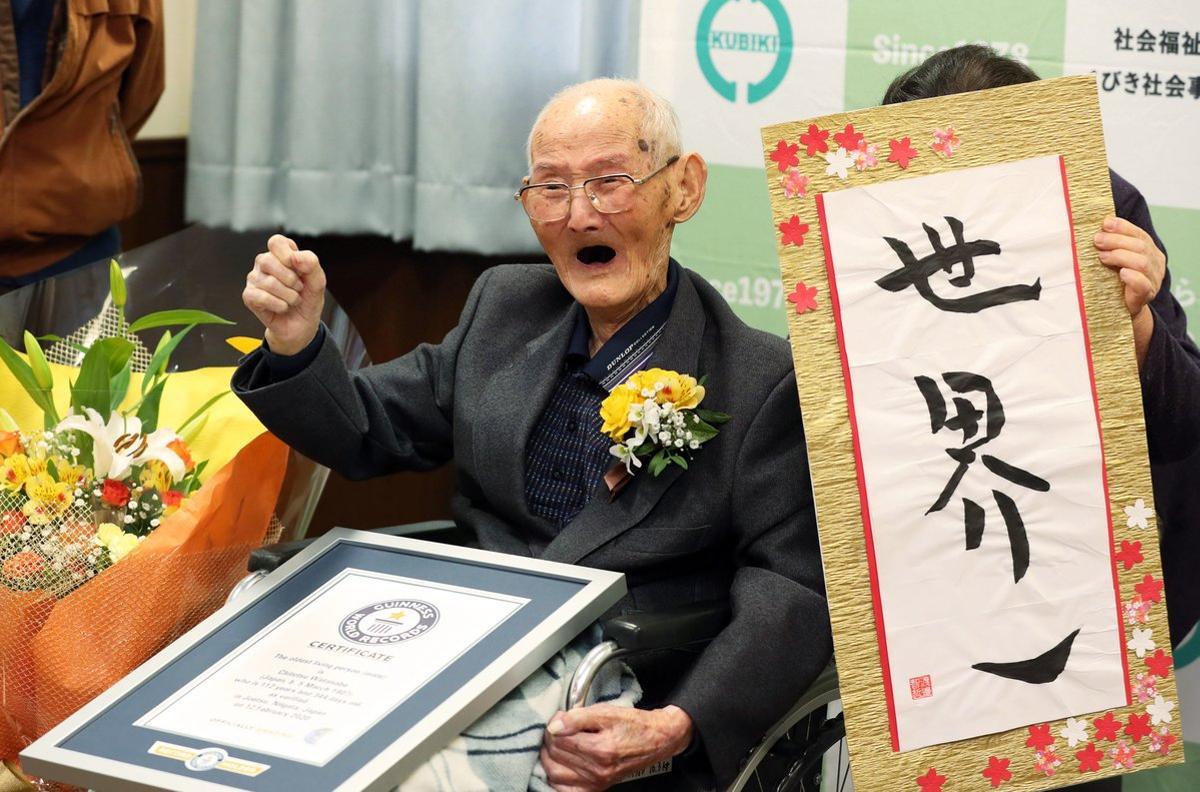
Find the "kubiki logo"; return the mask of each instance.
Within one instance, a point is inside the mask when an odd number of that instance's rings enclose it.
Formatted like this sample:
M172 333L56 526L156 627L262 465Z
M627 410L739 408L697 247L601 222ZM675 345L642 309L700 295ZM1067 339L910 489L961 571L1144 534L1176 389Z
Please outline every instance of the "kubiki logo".
M339 627L340 636L356 643L370 645L383 645L392 644L415 638L426 633L436 625L440 616L438 609L427 602L415 600L392 600L377 603L358 609L343 619Z
M739 83L717 66L718 58L728 70L732 58L736 58L736 72L757 71L756 79L746 79L743 97L747 103L753 104L767 97L780 85L790 66L793 48L792 30L788 16L780 0L708 0L700 16L696 34L696 53L701 72L711 87L728 102L738 102ZM738 13L738 29L716 26L718 14L723 8L731 5L736 9L765 9L766 14ZM723 53L738 53L729 57Z

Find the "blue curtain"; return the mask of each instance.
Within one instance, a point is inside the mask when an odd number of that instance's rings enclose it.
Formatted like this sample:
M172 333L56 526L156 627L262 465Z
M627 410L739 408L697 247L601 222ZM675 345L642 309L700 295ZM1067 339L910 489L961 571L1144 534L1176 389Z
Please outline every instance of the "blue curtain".
M636 69L637 0L215 0L206 0L198 6L195 76L188 161L187 210L188 220L242 230L281 227L300 233L374 233L413 241L416 248L503 254L538 250L523 212L511 196L527 169L524 140L543 102L562 86L595 77L632 75Z

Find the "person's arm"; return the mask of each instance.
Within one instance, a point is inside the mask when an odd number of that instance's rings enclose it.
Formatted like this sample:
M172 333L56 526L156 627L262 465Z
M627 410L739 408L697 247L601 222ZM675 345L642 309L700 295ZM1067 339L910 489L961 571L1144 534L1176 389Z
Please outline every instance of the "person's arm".
M1094 241L1102 263L1116 271L1125 287L1124 298L1131 317L1141 384L1150 459L1154 463L1175 461L1185 458L1200 448L1200 410L1196 406L1196 394L1200 392L1200 350L1187 333L1186 314L1171 292L1165 247L1155 231L1145 199L1135 188L1114 175L1113 182L1117 216L1106 218Z
M732 779L748 750L788 710L828 664L833 650L800 409L794 375L790 370L771 393L750 426L738 456L737 469L730 474L735 484L732 508L737 536L737 569L731 587L732 621L703 652L668 700L690 716L696 735L722 786Z
M269 361L267 349L260 348L244 358L232 377L232 388L269 430L301 453L355 480L407 469L431 469L452 457L452 412L457 354L469 330L489 276L486 272L474 285L458 324L440 344L422 344L405 356L352 373L348 372L334 342L319 324L325 280L314 253L296 250L287 238L276 236L269 242L273 252L258 256L243 298L266 327L266 347L288 363L314 344L317 352L303 368L282 378L278 371L279 361Z
M134 19L135 48L132 57L123 74L119 96L121 119L130 139L134 138L150 116L163 92L165 85L163 13L161 0L140 0Z

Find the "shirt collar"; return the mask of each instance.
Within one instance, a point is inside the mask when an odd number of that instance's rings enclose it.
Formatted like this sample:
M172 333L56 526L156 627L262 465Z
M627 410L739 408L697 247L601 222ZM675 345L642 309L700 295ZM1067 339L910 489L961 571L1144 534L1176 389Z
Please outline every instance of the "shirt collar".
M588 350L591 331L585 311L580 307L567 353L567 362L581 366L580 370L607 390L611 390L634 373L643 368L650 357L670 314L678 284L680 266L674 259L669 259L667 285L663 293L619 329L589 361Z

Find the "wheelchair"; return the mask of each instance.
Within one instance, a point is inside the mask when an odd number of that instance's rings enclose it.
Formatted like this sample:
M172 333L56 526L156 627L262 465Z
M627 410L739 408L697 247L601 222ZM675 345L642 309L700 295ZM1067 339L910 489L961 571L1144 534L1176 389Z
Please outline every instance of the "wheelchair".
M724 792L852 792L853 787L838 694L836 668L831 664L746 756L737 776ZM584 657L572 676L564 696L563 710L583 705L593 682L604 665L638 653L672 649L699 650L716 637L731 617L727 602L697 603L667 611L620 616L601 621L603 640ZM231 591L227 600L232 602L308 545L312 539L272 544L253 551L248 562L248 574ZM470 544L474 537L451 521L435 521L373 529L378 533L460 545ZM614 789L635 788L639 782L618 784Z

